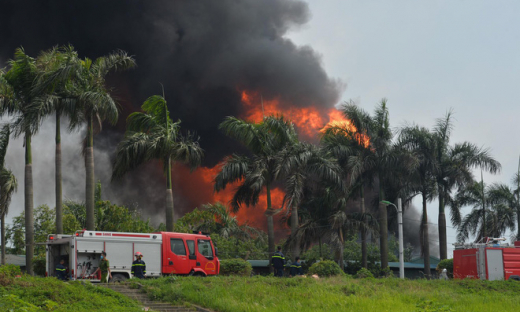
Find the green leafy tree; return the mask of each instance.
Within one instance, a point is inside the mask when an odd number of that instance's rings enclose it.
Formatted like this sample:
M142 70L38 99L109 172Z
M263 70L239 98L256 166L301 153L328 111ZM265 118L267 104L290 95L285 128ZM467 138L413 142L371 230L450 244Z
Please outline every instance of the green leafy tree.
M330 126L325 129L322 141L326 149L330 151L338 160L344 169L345 175L350 177L349 182L351 189L358 189L360 208L363 219L366 219L365 213L367 213L365 203L365 184L371 185L375 175L374 168L374 154L367 141L363 140L362 135L354 130L350 124L337 124L339 125ZM368 264L367 243L367 231L361 228L361 236L362 266L366 269Z
M482 180L459 190L454 201L457 208L465 206L473 206L472 211L463 218L459 223L455 223L458 227L458 242L464 242L471 235L475 236L475 242L481 241L485 237L500 237L509 229L515 231L515 214L513 209L503 197L504 190L498 184L486 186Z
M298 142L284 147L277 156L276 179L281 179L285 180L285 188L284 205L290 214L290 222L292 241L291 252L293 259L300 254L300 243L296 235L299 225L298 209L304 199L304 193L305 185L310 183L317 184L325 182L335 186L344 193L347 192L342 179L342 171L337 162L329 152L312 144Z
M451 193L457 185L461 187L473 183L473 178L472 169L479 167L493 173L500 171L501 166L499 162L492 158L488 150L480 148L473 144L468 142L458 143L452 146L449 143L453 127L453 121L452 113L450 110L444 118L438 119L433 131L436 142L435 160L437 163L437 169L434 173L438 190L439 210L438 224L440 256L441 259L447 259L447 242L445 208L446 204L451 202ZM460 212L451 207L452 219L460 219Z
M420 238L422 249L422 253L424 256L424 267L425 275L427 279L431 278L429 241L428 225L427 202L432 200L436 194L435 173L438 169L438 164L435 158L436 147L437 147L434 135L427 128L416 126L409 126L402 129L400 135L398 144L412 153L418 160L416 169L411 176L411 187L415 190L415 194L421 194L422 198L422 220L420 230Z
M17 180L13 173L5 167L5 157L9 141L10 133L10 125L5 125L0 132L0 207L1 229L1 264L5 265L6 260L5 256L6 252L6 247L5 230L6 232L5 223L5 216L7 215L12 195L17 190Z
M32 275L32 264L34 252L34 231L33 200L32 159L31 141L32 137L37 131L38 122L29 112L28 108L39 95L34 93L32 89L37 73L36 60L25 53L21 47L15 50L14 59L9 61L9 71L0 71L0 115L14 115L15 119L14 124L15 136L23 134L25 142L25 176L24 183L26 223L25 241L27 245L26 256L26 260L27 272Z
M268 239L268 245L270 258L275 252L273 215L276 212L271 203L271 188L276 180L277 154L287 146L297 143L297 136L293 124L281 116L267 116L259 123L248 122L234 117L227 117L218 127L227 135L237 140L250 151L251 156L233 155L224 159L221 169L215 179L215 188L217 192L226 188L229 183L240 182L231 201L231 207L234 211L238 211L242 204L253 206L257 204L261 193L265 189L267 204L267 209L265 213L267 219Z
M137 167L143 163L153 159L162 160L166 178L166 231L174 231L174 204L172 186L172 162L188 163L193 170L200 165L203 155L203 150L199 147L198 139L189 134L185 137L180 134L180 127L181 121L171 122L166 100L162 96L155 95L148 98L142 106L143 113L139 112L132 113L127 119L127 131L123 140L118 146L115 159L112 178L116 179L120 178L128 171Z
M73 74L77 72L81 63L76 52L72 46L66 46L62 47L55 47L47 51L42 52L39 57L37 63L38 73L32 91L42 95L37 100L33 101L28 110L31 115L41 123L44 119L50 115L55 115L55 125L56 129L55 134L55 173L56 221L56 233L63 233L62 169L61 140L61 119L62 115L68 116L71 121L69 124L69 130L77 129L82 125L79 122L82 118L76 99L72 96L71 92L73 89Z
M342 108L343 113L351 122L359 134L361 134L370 141L367 149L362 151L361 159L358 159L357 167L351 167L356 169L354 176L360 178L362 184L377 180L379 185L378 192L378 198L379 206L378 213L380 244L381 268L386 268L388 265L388 233L387 208L381 201L385 199L385 186L388 184L395 166L397 157L392 142L393 134L389 122L389 114L385 98L380 103L376 108L373 117L353 103L347 103Z
M515 236L515 241L520 241L520 162L517 172L512 179L513 187L508 186L507 184L499 183L492 185L489 191L490 200L494 205L498 205L502 206L501 209L508 207L507 212L512 211L516 216L516 226L517 232Z
M87 128L84 149L86 173L86 230L95 230L95 189L94 166L94 134L100 132L102 122L106 120L112 124L117 122L119 113L117 105L106 85L106 77L111 71L128 69L135 66L135 60L122 51L117 52L98 58L94 61L90 59L77 60L72 66L76 71L72 74L73 79L73 83L68 92L68 96L73 99L80 110L81 114L71 115L73 122L80 122L73 119L80 118L86 122Z

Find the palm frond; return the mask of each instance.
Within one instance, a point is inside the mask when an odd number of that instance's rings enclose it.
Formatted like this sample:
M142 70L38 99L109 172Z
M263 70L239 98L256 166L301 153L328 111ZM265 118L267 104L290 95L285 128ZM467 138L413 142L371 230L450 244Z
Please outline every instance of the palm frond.
M150 159L150 142L148 134L142 133L128 133L120 143L117 148L116 155L113 166L112 179L113 180L119 179L127 172L135 168Z
M6 155L9 142L10 135L11 133L9 124L5 124L0 131L0 168L3 168L5 165L5 157Z

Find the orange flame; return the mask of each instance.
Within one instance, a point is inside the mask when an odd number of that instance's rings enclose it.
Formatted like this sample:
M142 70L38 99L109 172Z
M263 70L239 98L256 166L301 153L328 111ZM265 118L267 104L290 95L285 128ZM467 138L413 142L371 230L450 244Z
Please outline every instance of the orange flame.
M179 165L175 165L173 169L174 175L174 185L176 190L192 201L196 206L200 206L204 204L220 202L228 207L236 188L240 184L237 182L229 185L218 193L214 192L214 179L221 169L219 165L212 167L201 167L190 173L189 169L185 166ZM255 207L242 207L235 215L240 223L248 222L251 226L266 229L265 218L264 213L267 208L267 199L264 191ZM277 188L272 188L271 193L272 209L277 209L281 207L285 195L283 191Z
M330 128L341 128L353 133L356 139L366 147L369 147L369 139L366 135L357 133L357 130L350 120L344 117L343 113L334 108L330 109L326 112L321 112L315 107L296 107L284 108L280 103L279 99L262 100L258 93L245 90L241 92L241 100L246 111L242 117L247 120L255 122L261 122L264 116L278 114L282 114L292 121L299 130L302 135L307 138L315 138L319 133L323 133Z

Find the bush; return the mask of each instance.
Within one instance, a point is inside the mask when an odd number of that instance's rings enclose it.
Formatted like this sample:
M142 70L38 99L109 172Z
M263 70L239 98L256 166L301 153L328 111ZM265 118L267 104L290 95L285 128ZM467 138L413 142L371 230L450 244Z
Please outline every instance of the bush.
M358 278L374 278L374 274L373 276L372 272L365 268L361 268L356 274L355 277Z
M21 271L19 266L11 265L12 264L8 264L6 265L0 266L0 286L5 286L9 285L13 283L13 279L18 275L21 275Z
M438 264L436 269L440 274L444 268L447 269L448 275L449 277L453 277L453 259L443 259L445 260L441 260Z
M35 274L39 276L45 276L46 268L46 260L45 253L36 255L35 256L33 259L33 269Z
M0 266L0 277L15 277L22 274L20 267L15 265L9 264L5 264L7 265Z
M220 274L225 275L235 275L248 276L252 273L252 268L251 264L247 261L242 259L229 259L225 260L221 260L220 263L221 268L220 270Z
M333 261L329 260L324 260L326 261L321 261L313 264L309 269L309 274L316 274L321 277L324 277L340 275L345 275L345 274L337 263Z

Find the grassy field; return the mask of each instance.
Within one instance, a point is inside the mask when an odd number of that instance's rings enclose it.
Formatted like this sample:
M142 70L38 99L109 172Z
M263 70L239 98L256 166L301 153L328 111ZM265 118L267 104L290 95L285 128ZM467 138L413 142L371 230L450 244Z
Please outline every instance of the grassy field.
M520 282L496 281L492 282L469 280L444 281L436 280L400 280L395 278L381 279L354 279L346 277L323 278L318 280L310 278L286 278L282 279L271 277L228 277L221 276L208 278L188 277L176 277L142 281L150 297L176 303L186 301L219 311L346 311L501 311L520 311Z
M90 312L101 311L105 312L118 311L132 312L143 311L135 302L126 297L109 289L76 282L65 283L54 278L43 278L26 276L18 277L3 276L0 273L0 311L24 311L28 312L37 311L45 311Z

